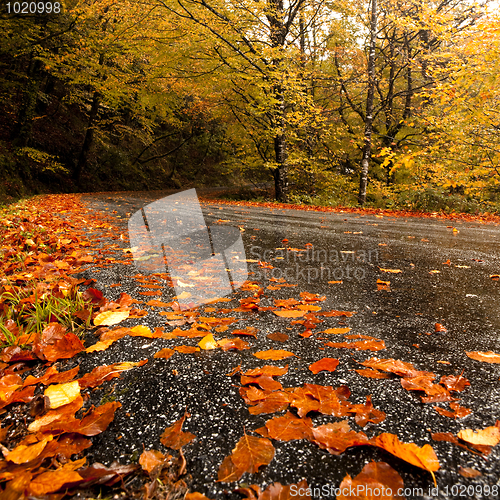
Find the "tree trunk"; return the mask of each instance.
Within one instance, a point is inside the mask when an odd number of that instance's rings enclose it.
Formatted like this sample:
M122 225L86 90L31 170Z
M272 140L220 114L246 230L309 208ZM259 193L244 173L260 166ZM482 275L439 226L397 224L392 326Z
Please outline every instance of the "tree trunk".
M92 145L94 137L94 126L97 116L100 103L100 94L96 91L94 91L92 103L87 128L85 134L84 140L77 163L74 174L74 179L77 184L80 184L82 175L88 159L88 154Z
M289 201L288 195L289 195L288 173L287 154L287 147L285 133L276 135L274 141L276 162L278 166L274 169L273 174L275 182L275 196L276 200L285 203Z
M23 90L22 96L22 100L17 119L17 126L14 132L13 142L18 147L28 147L31 138L37 100L40 84L40 80L37 73L40 62L32 54L27 73L27 82L26 86Z
M376 48L377 26L377 0L371 0L370 36L370 40L368 64L368 84L366 104L365 129L364 136L364 143L362 153L360 183L358 197L358 203L362 206L366 201L366 193L368 178L369 165L371 156L372 146L373 118L373 108L375 89L375 72L376 56L375 52Z

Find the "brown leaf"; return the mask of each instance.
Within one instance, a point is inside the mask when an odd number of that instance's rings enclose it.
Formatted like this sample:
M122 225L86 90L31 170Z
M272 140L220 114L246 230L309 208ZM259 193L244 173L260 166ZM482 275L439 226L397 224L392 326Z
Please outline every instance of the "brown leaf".
M459 466L458 469L459 474L466 478L473 478L482 476L481 472L469 467L465 467Z
M333 342L326 342L325 345L330 347L339 348L346 348L358 350L364 350L377 351L385 349L385 343L383 340L373 338L351 342L341 342L337 343Z
M265 336L271 340L282 342L286 342L289 338L290 337L286 334L275 332L274 333L268 334L269 335Z
M161 443L165 446L174 450L178 450L193 440L196 436L190 432L186 432L182 431L182 427L186 417L190 415L186 411L183 416L171 426L166 428L160 438Z
M283 350L278 350L271 349L264 351L260 351L253 354L257 358L265 360L279 360L294 356L296 356L295 354L289 351Z
M165 348L161 350L154 354L154 358L160 358L169 359L175 352L175 350L169 348Z
M147 363L147 359L137 362L128 362L116 363L106 366L101 366L94 368L91 372L86 374L78 380L81 389L90 388L94 388L102 384L103 382L108 381L114 378L119 378L122 371L129 370L137 366L142 366Z
M351 412L355 413L355 421L359 426L364 427L369 422L376 424L380 423L386 418L386 414L382 411L374 408L371 400L371 394L366 399L366 403L363 405L352 405Z
M330 454L339 455L349 447L369 444L368 438L366 436L363 432L358 433L351 430L347 420L344 420L340 422L330 423L314 428L312 441L322 449L326 449Z
M446 376L442 376L439 383L445 386L448 390L456 392L460 392L464 390L466 386L470 386L470 382L460 374L459 376L452 375Z
M241 350L245 350L250 348L250 344L247 342L239 338L235 338L231 339L224 338L219 340L218 344L224 352L233 349Z
M337 497L337 500L404 500L404 498L396 493L404 489L404 482L400 475L388 464L384 462L376 462L372 461L364 466L361 472L353 479L348 475L344 478L339 487L340 493ZM344 495L345 491L350 494ZM353 496L349 493L354 492Z
M144 451L141 455L139 459L139 464L141 465L142 469L149 473L150 473L156 468L162 465L170 458L164 455L159 451L155 450L151 450L149 451Z
M367 377L365 378L383 379L387 379L391 378L391 375L387 373L381 372L377 370L371 369L356 369L355 371L362 376Z
M184 496L184 500L210 500L209 498L202 494L198 492L190 492L192 493L187 493L185 497Z
M253 415L273 413L280 411L284 411L288 406L291 400L291 396L287 392L281 391L274 391L272 392L267 392L265 396L254 405L249 408L249 413Z
M276 417L267 421L265 425L269 437L276 440L285 441L305 439L310 439L312 436L312 421L308 418L299 418L288 411L283 417Z
M249 326L244 329L236 329L231 332L234 336L235 335L251 336L256 338L259 331L258 329L254 327Z
M222 481L226 482L235 480L230 477L237 476L237 481L245 472L253 473L257 473L260 466L269 464L273 458L275 451L273 445L268 439L249 436L245 433L233 450L231 455L225 459L219 470L219 477L218 481ZM234 471L230 476L226 473L232 469L227 464L223 465L229 457L234 467Z
M425 374L427 374L430 372L423 372L416 370L412 364L407 362L403 362L399 360L393 359L384 359L372 358L360 363L362 365L371 368L391 373L393 373L402 377L414 377Z
M315 374L316 374L322 371L326 371L333 372L337 367L339 363L339 359L329 358L322 358L322 359L308 366L310 370Z
M46 371L42 377L36 378L31 375L28 375L24 382L23 386L34 385L39 385L37 384L47 385L60 383L64 383L72 381L77 374L79 370L79 366L69 370L59 373L56 367L52 364Z
M7 454L6 459L10 462L17 464L22 464L27 463L35 459L42 453L48 442L50 442L53 438L52 434L33 444L27 445L19 445Z
M42 352L47 361L53 362L59 359L66 359L71 358L80 352L84 350L84 346L80 339L72 332L68 332L64 337L58 340L53 344L41 347Z
M489 352L466 352L466 355L470 358L479 361L490 363L496 363L496 364L500 363L500 354L497 354L491 351L487 351Z
M462 407L456 402L450 402L450 408L453 410L451 411L438 407L433 407L440 415L455 419L458 418L463 418L472 412L469 408Z
M118 402L111 402L100 406L91 411L89 414L80 420L74 419L61 422L56 421L48 427L52 430L56 430L75 433L87 436L94 436L104 431L113 420L115 411L122 405Z

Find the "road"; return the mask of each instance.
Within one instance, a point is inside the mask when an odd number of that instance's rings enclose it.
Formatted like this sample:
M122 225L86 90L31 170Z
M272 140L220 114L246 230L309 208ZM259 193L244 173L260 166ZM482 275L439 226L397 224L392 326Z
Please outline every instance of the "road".
M217 483L217 469L245 432L251 434L276 414L251 415L239 392L240 376L227 376L232 368L242 364L242 371L266 364L288 367L288 373L278 378L284 387L298 387L306 383L338 387L345 384L351 391L350 402L361 405L370 394L374 406L387 414L384 422L368 425L362 430L370 437L386 432L396 434L404 443L432 444L442 467L435 473L440 492L428 493L433 484L430 474L374 447L353 447L336 457L308 441L272 441L277 453L271 463L255 474L245 474L239 482L264 487L273 482L296 483L304 479L314 488L337 487L347 473L355 477L370 460L384 460L400 473L407 488L423 488L424 494L406 494L410 499L461 498L451 494L451 488L477 487L472 498L496 498L485 486L500 486L500 446L485 458L449 443L432 441L430 431L456 433L464 428L479 429L494 425L500 414L500 365L480 362L466 356L465 351L500 352L500 282L490 277L500 273L500 228L496 225L435 218L403 218L345 213L324 213L206 203L202 203L206 223L240 227L247 260L268 262L274 269L264 269L256 262L249 262L250 278L265 288L259 306L273 306L273 299L299 298L303 290L327 298L317 304L325 311L335 310L356 312L350 318L325 317L309 339L298 335L305 330L269 310L223 314L240 318L236 328L257 327L259 334L243 339L252 343L249 350L223 352L219 349L172 356L169 360L152 358L159 349L182 344L195 346L200 339L152 339L126 336L105 350L79 360L83 368L121 361L150 360L143 368L124 373L115 385L114 396L123 406L106 432L95 438L88 458L107 464L116 459L123 463L135 458L145 449L163 449L158 440L165 428L189 412L184 428L198 437L184 449L189 487L213 499L236 499L242 496L233 492L238 483ZM418 370L433 371L438 382L441 376L462 373L472 384L459 394L460 405L473 410L469 416L455 420L438 414L433 407L449 408L447 403L423 404L416 391L403 390L399 376L384 380L364 378L354 371L359 363L375 356L413 363ZM113 244L128 247L126 221L140 207L170 193L121 193L83 196L88 208L112 214L126 239L102 240L103 249ZM134 265L115 264L103 269L90 269L83 275L97 280L95 284L111 300L124 291L137 300L149 300L140 294ZM378 352L328 347L316 332L341 325L351 328L350 334L368 335L384 341L387 349ZM157 308L141 306L149 311L146 317L124 321L123 326L141 325L171 329ZM266 349L285 349L297 355L282 361L261 361L251 354ZM325 356L340 360L336 371L313 374L307 366ZM229 296L233 300L217 307L235 308L240 298L251 296L251 291L239 291ZM458 473L458 466L475 468L483 475L469 480ZM315 426L340 420L332 416L310 413ZM296 286L268 289L272 275ZM290 335L284 343L265 337L273 331ZM390 282L388 289L378 290L377 279ZM446 331L435 332L435 323L443 325ZM123 258L121 249L108 255ZM327 340L342 341L343 337L332 335ZM361 430L350 417L351 429ZM303 252L275 250L286 247ZM312 498L334 498L324 494ZM393 274L383 269L402 271Z

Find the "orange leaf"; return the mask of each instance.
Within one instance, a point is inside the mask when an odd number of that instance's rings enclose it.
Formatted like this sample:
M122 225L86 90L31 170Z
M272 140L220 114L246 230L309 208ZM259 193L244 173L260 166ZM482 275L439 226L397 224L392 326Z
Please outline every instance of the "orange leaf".
M141 465L142 469L150 473L157 467L165 463L167 457L159 451L155 450L151 450L149 451L144 451L141 455L139 459L139 464Z
M261 465L268 465L274 457L275 450L272 444L268 439L249 436L245 433L233 450L231 455L225 459L219 470L219 477L218 481L222 481L226 482L239 479L245 472L256 473ZM234 467L232 469L227 462L229 458ZM232 470L231 477L226 473ZM231 479L232 476L236 476L237 479Z
M193 440L196 436L190 432L186 432L182 431L182 427L186 417L190 415L186 411L183 416L171 426L166 428L160 438L161 443L165 446L174 450L178 450Z
M182 346L177 346L173 349L176 351L183 353L193 353L201 350L200 349L199 347L180 345Z
M332 358L324 358L310 365L309 368L314 374L316 374L322 371L334 372L339 363L339 360Z
M294 318L303 316L305 315L307 311L295 310L282 310L278 311L273 311L274 314L280 317L290 318Z
M386 379L391 378L391 374L381 372L377 370L371 369L356 369L355 371L362 376L367 377L365 378Z
M497 354L491 351L487 351L489 352L466 352L466 355L470 358L479 361L490 363L496 363L496 364L500 363L500 354Z
M267 360L279 360L294 356L297 356L290 351L282 350L278 350L270 349L265 351L260 351L253 354L256 358Z
M64 485L82 481L82 476L75 471L62 468L54 471L45 472L37 476L32 480L28 490L30 494L37 497L51 493L56 492L64 487Z
M321 332L321 333L332 334L343 334L347 333L352 329L350 328L330 328Z
M440 466L439 462L433 449L429 444L425 444L422 448L413 443L404 443L399 441L398 437L393 434L387 433L383 433L370 440L369 444L379 447L401 459L407 462L430 472L435 480L433 472L438 470Z
M29 462L37 458L42 452L48 443L54 438L51 434L40 441L30 445L19 445L7 454L6 458L10 462L17 464L21 464Z
M403 497L397 494L398 491L404 490L404 482L398 472L385 462L376 462L372 461L364 466L361 472L353 479L348 475L344 478L339 487L340 493L337 497L337 500L403 500ZM344 495L344 492L354 492L354 495Z
M269 437L276 440L285 441L305 439L310 439L312 436L312 421L308 418L299 418L288 411L283 417L276 417L266 422L265 426Z
M73 333L69 332L62 338L58 340L53 344L42 347L42 351L47 361L55 361L59 359L66 359L71 358L80 352L84 350L84 346L81 340Z
M313 429L313 436L312 441L320 447L320 448L328 450L330 454L338 455L345 451L348 447L370 444L366 436L363 432L358 433L350 429L347 419L339 422L331 423L320 426Z
M169 348L165 348L155 353L154 358L160 358L169 359L175 352L175 350Z

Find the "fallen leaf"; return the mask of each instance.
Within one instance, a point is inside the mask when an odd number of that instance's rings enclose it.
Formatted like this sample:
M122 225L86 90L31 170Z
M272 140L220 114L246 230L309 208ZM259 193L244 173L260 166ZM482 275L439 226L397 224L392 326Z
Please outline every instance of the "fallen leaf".
M425 470L429 471L435 480L433 472L439 469L440 465L436 455L432 447L427 443L421 448L413 443L404 443L399 441L398 437L393 434L387 433L383 433L370 440L370 444L379 447L401 459L409 463Z
M458 469L459 474L467 478L473 478L482 476L481 472L469 467L465 467L459 466Z
M52 385L46 388L44 395L49 398L50 409L54 409L70 403L76 399L80 394L80 387L78 381L75 381L62 384Z
M268 339L281 342L286 342L289 338L290 337L286 334L275 332L267 335L266 336Z
M230 459L234 467L234 471L232 475L236 475L237 479L231 479L231 481L238 480L245 472L253 473L257 473L260 466L269 464L274 456L275 450L271 442L267 439L250 436L245 433L243 437L238 442L231 455L224 460ZM220 467L218 481L228 482L227 467L227 463L225 468Z
M22 464L27 463L37 458L42 452L48 443L48 442L52 441L53 437L54 436L50 435L33 444L27 445L19 445L7 454L6 459L10 462L17 464Z
M211 350L216 349L219 347L218 342L214 339L213 334L212 335L211 333L202 338L202 339L198 344L202 350Z
M310 439L312 436L312 422L310 418L300 418L288 411L283 417L276 417L267 421L265 425L267 432L267 437L277 440L283 441L287 441L305 439Z
M324 330L321 332L319 333L334 334L343 334L347 333L352 329L347 327L345 328L331 328Z
M384 462L376 462L372 461L364 466L362 470L353 480L348 473L338 487L339 493L335 500L403 500L405 499L396 492L404 490L404 482L398 472L393 469L390 465ZM349 495L345 495L346 491ZM350 494L354 491L354 495Z
M107 326L115 325L128 318L129 316L129 310L117 310L113 311L107 311L100 313L95 317L93 321L96 326L104 325Z
M278 350L271 349L264 351L259 351L252 354L257 358L265 360L279 360L294 356L296 356L295 354L289 351L283 350Z
M386 379L391 378L391 375L387 373L381 372L377 370L371 369L356 369L355 371L362 376L366 377L367 378L382 379Z
M154 358L160 358L169 359L175 352L175 350L169 348L165 348L161 350L154 354Z
M193 440L196 436L190 432L186 432L182 431L182 427L186 418L189 414L185 411L184 415L171 426L166 428L160 438L161 443L165 446L174 450L178 450Z
M499 427L495 426L491 426L484 429L475 430L469 429L462 430L458 432L457 437L468 443L472 445L476 445L495 446L500 442L500 431Z
M160 451L154 450L144 451L141 455L139 459L139 464L141 465L142 469L149 473L150 473L156 468L164 464L168 458L167 456L163 455Z
M277 311L273 311L274 314L280 317L290 318L294 318L304 316L304 314L308 311L294 310L281 310Z
M312 441L322 449L326 449L330 454L339 455L345 451L349 447L369 444L367 436L362 432L358 433L350 429L347 419L339 422L330 423L314 428Z
M458 418L463 418L472 412L469 408L462 407L456 402L450 402L450 408L453 410L451 411L438 407L433 407L440 415L455 419Z
M243 350L250 349L250 344L247 342L239 338L233 338L229 339L225 338L226 339L221 339L216 343L220 346L223 351L227 351L232 349Z
M339 363L339 359L329 358L324 358L310 365L309 366L309 370L316 374L322 371L326 371L333 372L337 367Z
M491 351L487 351L489 352L466 352L466 355L470 358L475 360L489 363L493 363L497 364L500 363L500 354L497 354Z

